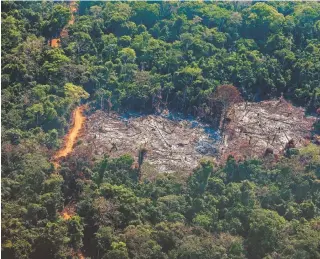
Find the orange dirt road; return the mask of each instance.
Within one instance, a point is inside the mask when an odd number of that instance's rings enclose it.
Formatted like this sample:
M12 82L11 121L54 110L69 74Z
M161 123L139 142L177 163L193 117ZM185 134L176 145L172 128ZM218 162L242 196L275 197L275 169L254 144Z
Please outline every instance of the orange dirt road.
M56 48L60 46L60 42L61 42L60 38L62 38L68 36L68 31L66 27L68 26L65 26L60 33L60 37L58 38L51 39L51 41L49 41L49 45L54 48ZM68 25L73 25L75 20L74 12L75 14L77 11L77 5L76 1L70 1L69 6L70 11L71 13L71 17L69 21L68 20Z
M76 140L85 121L85 117L83 114L83 112L87 106L84 105L77 107L74 111L72 116L73 120L73 125L72 127L66 136L65 141L64 147L58 151L54 157L53 156L53 161L55 168L59 168L59 161L58 163L59 158L64 157L71 153ZM69 220L75 213L75 206L71 204L68 206L66 206L60 214L63 219L65 220ZM75 255L80 259L84 259L85 258L81 251L79 250Z
M70 153L72 152L73 148L73 147L82 127L85 121L85 117L83 114L83 112L85 108L84 104L83 106L81 106L77 107L73 113L73 126L70 130L66 136L65 141L64 147L57 152L53 159L55 161L59 160L61 157L65 157Z

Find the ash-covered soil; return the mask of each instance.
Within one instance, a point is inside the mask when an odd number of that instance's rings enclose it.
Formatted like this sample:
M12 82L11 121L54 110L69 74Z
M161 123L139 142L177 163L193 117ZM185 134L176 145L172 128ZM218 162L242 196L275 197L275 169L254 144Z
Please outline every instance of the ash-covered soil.
M217 152L217 142L214 137L218 138L218 135L212 136L213 130L208 128L197 122L185 120L173 120L162 116L148 115L138 117L124 118L114 113L110 114L100 111L98 111L87 118L83 138L82 136L83 144L78 147L84 146L93 145L95 155L99 156L106 154L112 157L119 157L120 155L129 154L133 156L137 162L139 148L147 148L147 154L144 161L145 166L141 169L157 172L190 172L197 166L200 159L205 158L214 159Z
M306 144L310 138L310 133L312 126L316 119L315 117L305 117L305 109L293 106L282 98L278 100L265 101L257 103L240 103L233 106L229 111L227 117L227 122L223 144L221 148L221 154L227 155L231 154L237 157L260 157L264 155L267 148L275 154L283 152L288 142L292 139L295 147L300 147Z

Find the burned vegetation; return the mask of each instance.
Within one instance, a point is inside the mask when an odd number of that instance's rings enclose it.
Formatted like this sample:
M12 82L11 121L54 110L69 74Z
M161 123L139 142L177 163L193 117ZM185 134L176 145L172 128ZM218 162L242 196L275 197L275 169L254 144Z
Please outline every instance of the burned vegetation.
M276 156L291 148L297 148L303 146L309 142L311 135L312 126L316 119L313 117L306 117L304 108L295 107L281 97L279 100L266 101L255 103L242 102L234 105L230 108L226 117L227 121L224 130L223 142L220 151L222 158L226 159L230 154L237 158L245 158L260 157L272 154Z

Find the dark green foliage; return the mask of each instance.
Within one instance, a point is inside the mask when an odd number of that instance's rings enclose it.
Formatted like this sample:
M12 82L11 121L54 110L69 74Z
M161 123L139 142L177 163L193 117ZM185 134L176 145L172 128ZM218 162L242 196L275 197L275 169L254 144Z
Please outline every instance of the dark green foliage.
M213 164L211 161L207 161L203 160L204 161L200 161L200 168L194 172L194 174L190 177L188 182L188 186L191 192L191 196L195 197L198 194L202 195L200 194L204 193L208 184L208 180L213 170Z
M80 1L73 25L67 25L71 15L67 2L37 1L2 1L2 8L2 77L2 169L1 187L2 191L2 257L7 258L74 258L81 248L86 257L94 259L153 258L164 259L201 258L285 258L319 258L320 164L319 146L313 145L300 149L291 148L274 164L261 160L250 160L238 162L231 156L225 165L214 165L209 161L201 161L199 167L186 179L175 173L158 175L155 179L139 181L140 170L134 167L134 159L128 155L117 158L104 157L97 160L92 159L92 153L76 154L62 162L57 175L50 159L68 128L71 111L86 98L92 108L108 111L132 109L155 112L168 108L195 115L214 123L228 105L236 100L219 98L219 89L228 86L237 97L239 90L245 100L258 101L283 95L294 103L306 107L310 113L315 113L320 104L319 78L320 60L320 4L315 2L203 2L118 2ZM75 214L66 221L58 213L71 201L75 202ZM59 35L63 27L68 28L68 36L61 38L61 47L51 48L47 41ZM138 166L142 165L146 150L140 148ZM320 127L317 121L313 130L319 134Z

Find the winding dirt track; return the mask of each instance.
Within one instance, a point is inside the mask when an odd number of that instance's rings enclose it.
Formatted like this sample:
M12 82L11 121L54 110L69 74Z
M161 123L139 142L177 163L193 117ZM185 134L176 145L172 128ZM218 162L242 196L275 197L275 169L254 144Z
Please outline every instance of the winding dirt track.
M77 138L79 135L85 121L85 117L83 114L83 112L86 107L87 106L83 105L78 107L73 111L72 119L73 117L73 125L69 132L68 133L65 138L65 143L63 147L59 150L57 152L53 158L53 162L55 166L56 170L59 166L59 159L68 155L73 151L73 147ZM75 213L75 208L74 204L70 204L65 207L60 214L63 219L65 220L69 220ZM77 252L75 252L75 254L79 259L83 259L85 258L80 250Z
M66 25L61 31L59 36L58 38L54 38L49 41L49 45L54 48L55 48L59 47L61 42L61 38L68 36L68 30ZM77 5L76 1L70 1L69 5L70 13L71 11L71 16L70 20L69 20L67 25L73 25L75 20L74 12L75 14L77 11Z
M85 121L85 116L83 115L83 111L86 107L84 105L76 108L73 113L73 126L68 133L65 138L65 144L63 148L59 150L58 151L54 157L54 161L58 161L60 158L65 157L72 152L73 148L73 147L82 127Z
M59 167L59 158L65 157L73 151L73 147L83 125L85 121L85 117L83 114L83 112L86 107L85 105L76 108L74 111L72 116L73 120L73 126L68 133L65 138L65 143L63 148L57 151L53 158L53 163L56 169ZM60 214L64 220L69 220L73 216L75 212L75 208L74 204L68 204L63 210ZM60 33L60 37L58 38L52 39L48 42L52 48L60 47L60 38L65 37L68 35L68 31L65 26ZM68 25L74 24L75 18L74 13L77 12L77 6L76 1L70 1L69 8L71 12L71 18L68 23ZM80 249L79 251L73 254L80 259L84 259L85 258Z

